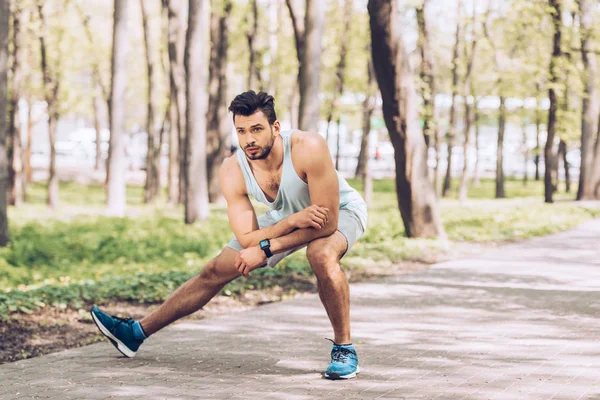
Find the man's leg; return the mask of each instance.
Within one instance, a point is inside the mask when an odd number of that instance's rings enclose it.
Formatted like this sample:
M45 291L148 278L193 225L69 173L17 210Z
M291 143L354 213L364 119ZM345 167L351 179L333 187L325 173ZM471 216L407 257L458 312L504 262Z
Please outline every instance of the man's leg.
M307 245L307 257L317 278L319 295L332 325L334 332L334 342L338 344L351 344L349 286L346 277L340 265L340 260L347 248L347 240L341 232L337 231L330 236L314 240Z
M192 278L181 286L157 309L140 321L142 327L147 336L151 335L170 324L179 319L193 313L201 308L206 304L229 282L240 276L240 273L234 268L234 261L239 252L229 247L225 247L219 255L208 263L200 274Z

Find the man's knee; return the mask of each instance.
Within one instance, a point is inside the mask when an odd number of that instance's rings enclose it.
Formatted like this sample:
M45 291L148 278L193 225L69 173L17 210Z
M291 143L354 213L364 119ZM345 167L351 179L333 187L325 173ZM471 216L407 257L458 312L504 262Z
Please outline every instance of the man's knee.
M199 278L206 283L212 285L223 285L232 280L223 273L222 268L219 268L219 263L217 257L209 261L205 266L201 273L200 272Z
M307 258L313 270L318 277L328 275L335 271L339 268L337 254L329 248L317 245L309 245L307 249Z

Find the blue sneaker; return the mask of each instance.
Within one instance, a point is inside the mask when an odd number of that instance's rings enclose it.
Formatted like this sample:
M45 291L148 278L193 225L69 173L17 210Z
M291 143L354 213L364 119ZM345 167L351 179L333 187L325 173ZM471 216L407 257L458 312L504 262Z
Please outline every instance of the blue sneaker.
M325 377L332 380L353 378L360 372L360 368L358 364L358 359L356 351L352 344L346 345L338 345L334 343L331 353L331 363L325 373Z
M129 317L127 319L111 316L103 312L96 306L94 306L91 311L91 316L101 333L106 336L113 345L124 355L129 358L134 357L143 340L138 339L134 336L133 325L135 321Z

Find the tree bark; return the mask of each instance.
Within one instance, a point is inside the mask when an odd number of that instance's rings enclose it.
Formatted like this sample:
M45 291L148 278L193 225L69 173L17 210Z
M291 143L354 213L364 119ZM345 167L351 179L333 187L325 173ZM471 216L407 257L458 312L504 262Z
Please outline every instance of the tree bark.
M147 142L146 171L146 178L144 194L144 202L147 203L153 202L160 193L159 180L160 146L160 133L157 128L157 103L158 103L156 86L158 78L156 73L158 73L156 52L152 44L153 43L151 31L152 29L149 24L150 16L148 10L147 0L140 0L143 27L147 66L147 118L146 122Z
M12 74L11 90L9 104L8 147L9 171L9 187L8 204L16 206L22 205L24 189L22 161L22 151L20 127L18 115L18 104L20 95L22 75L21 72L21 52L22 44L20 18L21 12L17 4L14 4L11 14L12 24L12 52L11 56L12 62L11 68Z
M475 167L474 180L473 185L477 188L480 184L480 172L479 168L480 154L480 122L479 99L475 97L473 111L474 117L473 117L475 129L475 144L476 154Z
M226 72L227 68L227 52L229 45L229 37L228 26L232 5L231 0L224 0L217 10L214 4L210 23L211 45L209 68L209 80L208 87L209 95L207 119L207 166L209 199L210 203L216 203L221 196L221 190L219 185L218 172L223 161L230 129L226 100L227 90Z
M126 167L124 138L125 134L125 94L127 79L126 75L127 69L128 37L128 31L127 26L130 0L114 0L114 19L112 61L112 81L110 99L110 133L107 192L107 214L115 216L124 217L126 206L126 183L125 179Z
M52 209L58 208L59 204L59 183L56 174L56 152L55 148L56 138L56 130L59 117L59 110L58 97L60 85L60 81L59 76L60 66L54 66L53 71L50 70L47 57L48 49L46 43L48 37L46 19L43 11L44 3L40 2L37 5L38 13L41 23L41 27L42 33L39 38L40 42L40 55L41 67L43 78L43 85L44 97L47 104L49 144L50 150L49 175L47 185L47 205ZM58 51L61 51L59 46Z
M424 0L416 9L416 12L419 34L418 42L417 42L421 58L420 74L420 78L422 82L421 90L421 94L423 102L422 112L423 124L423 133L426 138L427 143L431 142L431 137L437 138L437 125L435 122L435 76L433 62L433 55L430 46L429 36L425 12L428 0Z
M558 63L561 56L561 9L560 0L549 0L551 9L554 32L553 37L553 47L549 70L550 83L549 88L549 94L550 106L548 115L547 138L544 151L545 159L545 177L544 181L545 191L545 203L553 203L553 197L554 187L552 179L553 142L555 137L556 127L557 97L555 88L558 83L559 79Z
M340 57L336 69L335 88L333 92L333 96L329 105L329 110L327 116L327 124L326 139L328 142L330 124L333 119L335 113L338 112L339 104L339 98L343 95L344 85L344 77L347 54L347 47L349 39L350 24L352 17L352 7L353 5L351 0L345 0L343 19L343 28L340 40ZM336 170L339 150L339 139L336 139L338 153L336 153ZM338 135L339 133L339 123L338 125Z
M541 112L539 99L537 96L536 99L535 122L536 128L536 143L534 160L535 166L535 180L538 181L540 180L539 164L540 162L540 134L541 116ZM539 94L539 86L535 86L538 87L538 92Z
M600 157L600 154L594 154L594 136L598 129L597 125L600 112L600 103L598 99L598 90L597 86L598 74L598 69L596 55L592 50L592 46L593 12L594 2L590 0L579 0L580 19L581 29L581 51L584 68L584 95L582 100L581 137L581 161L577 200L591 200L597 198L594 192L594 159Z
M559 144L559 148L560 160L562 161L565 175L565 189L566 193L570 193L571 182L569 164L567 158L567 150L568 152L567 143L562 139Z
M278 91L279 67L278 56L281 14L281 0L271 0L269 7L269 52L270 56L269 73L268 92L277 99L280 97Z
M32 169L31 165L32 145L33 130L32 109L31 111L33 105L31 101L28 100L27 123L27 142L24 161L25 179L27 184L32 184Z
M249 52L249 68L247 82L247 90L253 90L258 91L262 88L256 86L261 83L260 74L256 64L256 55L255 42L258 29L258 11L257 0L250 0L249 5L251 9L251 12L247 14L247 18L252 18L249 28L246 34Z
M300 98L298 116L298 129L317 132L318 128L319 116L319 99L321 60L321 38L323 34L325 10L325 1L306 0L306 9L304 23L301 23L292 0L286 0L291 16L295 34L297 54L299 63L299 70L298 77Z
M371 58L367 62L367 66L368 86L362 108L363 112L363 123L362 130L361 145L356 168L355 177L366 180L366 174L369 167L369 142L371 127L371 121L372 115L375 109L376 101L375 96L376 84L373 72L373 68ZM370 44L367 51L371 52Z
M469 162L468 151L470 143L470 134L472 119L472 107L467 98L473 94L472 88L471 79L477 46L476 21L476 13L475 4L474 2L473 11L473 25L471 33L471 40L468 47L465 42L464 50L464 54L466 61L466 70L463 84L465 119L463 150L463 166L461 180L459 188L459 200L464 202L467 198L468 192L468 166ZM474 100L475 102L475 96L472 96Z
M209 215L207 168L206 114L207 110L207 63L204 55L205 51L205 39L204 27L209 23L209 6L206 0L189 0L189 14L185 56L185 62L187 81L187 130L185 152L185 184L186 190L185 203L185 223L189 224L207 219Z
M95 165L94 167L95 171L99 171L101 167L102 157L102 142L101 129L100 116L102 104L103 102L100 94L100 90L99 85L96 85L94 97L93 101L94 103L94 124L96 140L95 147Z
M442 196L444 197L448 196L451 190L452 172L452 151L456 134L456 100L458 96L458 76L459 52L461 32L461 22L460 22L462 6L462 0L459 0L458 4L457 19L457 24L455 38L455 44L453 49L452 64L452 100L450 110L450 118L447 136L447 167L442 190Z
M183 153L186 133L186 99L184 55L185 51L187 16L187 2L183 0L163 0L163 6L168 8L168 53L170 66L169 70L170 88L170 116L171 126L169 144L169 178L168 183L169 203L183 203L184 195L184 157Z
M402 37L402 26L399 20L398 5L395 0L370 0L368 4L372 43L372 56L375 73L382 96L384 117L395 152L396 174L396 187L398 202L407 237L446 237L438 211L436 196L428 178L426 143L416 124L417 119L416 96L412 73Z
M6 118L0 118L0 246L5 247L10 240L7 213L7 198L6 200L8 185L8 163L6 143ZM9 17L10 13L9 4L9 0L0 0L0 115L5 116L7 105L7 77L9 50Z
M495 198L505 198L504 182L503 159L503 149L505 129L506 115L505 97L501 94L500 96L500 102L498 120L497 150L496 157L496 168L495 191ZM498 86L501 87L502 83L500 79Z

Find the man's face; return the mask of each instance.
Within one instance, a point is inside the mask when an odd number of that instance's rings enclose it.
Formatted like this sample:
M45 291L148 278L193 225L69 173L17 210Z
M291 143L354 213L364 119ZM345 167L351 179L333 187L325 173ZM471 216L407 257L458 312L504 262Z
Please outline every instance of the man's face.
M273 125L270 125L265 115L260 110L249 116L235 115L234 122L239 142L241 148L249 160L260 160L264 159L269 155L274 143L275 136L279 135L279 122L275 121Z

